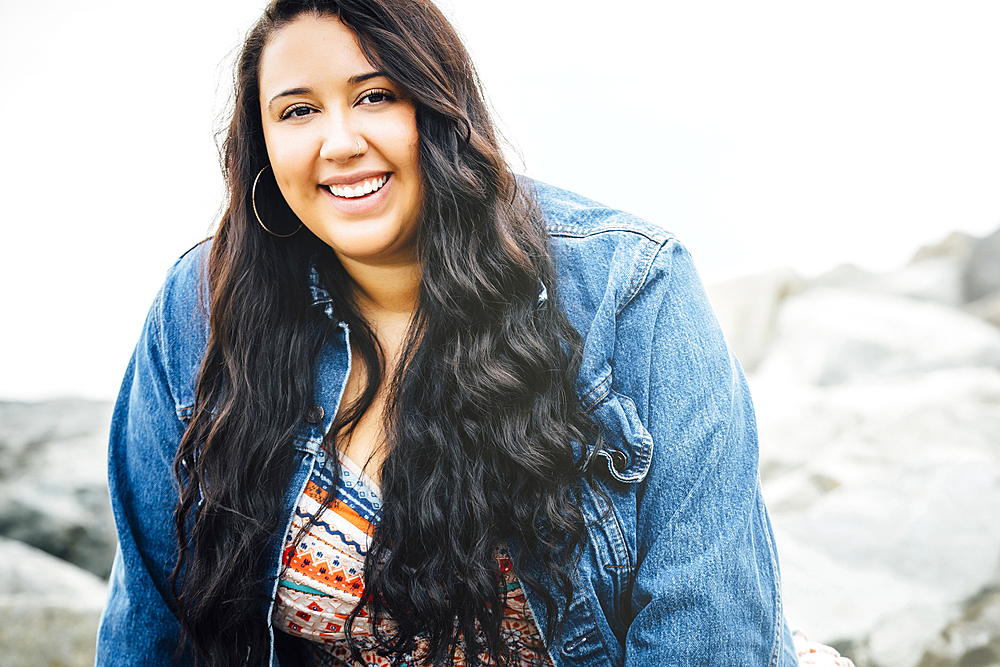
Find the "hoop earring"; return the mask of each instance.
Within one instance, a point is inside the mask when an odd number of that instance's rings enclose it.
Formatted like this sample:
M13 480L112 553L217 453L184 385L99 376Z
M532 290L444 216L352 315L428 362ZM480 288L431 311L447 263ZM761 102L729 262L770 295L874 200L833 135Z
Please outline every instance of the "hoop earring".
M252 207L256 218L261 227L270 234L279 238L287 238L297 233L303 226L301 222L297 228L293 232L286 234L278 234L269 229L263 222L259 214L256 206L255 195L258 182L263 172L271 165L267 164L261 169L256 176L253 183L251 195Z

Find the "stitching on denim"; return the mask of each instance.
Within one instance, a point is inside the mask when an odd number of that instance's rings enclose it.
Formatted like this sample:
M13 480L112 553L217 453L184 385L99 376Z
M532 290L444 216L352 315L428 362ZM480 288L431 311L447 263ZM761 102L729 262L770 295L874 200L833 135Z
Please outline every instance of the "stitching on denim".
M623 412L625 409L624 399L632 404L632 409L635 413L636 418L646 434L640 435L641 446L636 455L637 463L633 466L634 472L629 475L611 473L619 480L628 483L635 483L642 480L648 472L648 468L650 464L652 455L653 445L652 437L646 426L638 416L638 413L634 406L634 402L629 396L615 393L619 398L619 402L622 406Z
M604 224L596 228L588 228L558 223L550 224L546 227L550 235L560 237L583 238L608 233L620 233L633 234L642 237L659 245L672 237L668 232L656 232L638 227L625 224L619 222L615 224Z
M760 488L760 480L758 475L756 496L757 500L757 509L761 514L762 520L765 524L765 538L768 544L772 573L775 583L775 596L776 608L774 620L775 633L771 659L768 667L773 667L777 665L781 647L784 627L783 618L783 603L781 589L781 581L780 572L776 558L776 551L767 522L766 510Z
M300 451L311 454L316 454L323 443L313 438L300 436L295 436L293 443L293 447Z
M602 498L591 485L587 484L591 500L594 506L598 511L598 521L592 523L611 541L612 555L622 554L629 565L619 565L607 562L601 563L605 567L618 570L623 569L629 570L633 568L632 564L632 556L628 549L622 524L614 510L614 503L604 506Z
M583 406L586 411L590 411L598 405L610 392L610 388L612 377L612 373L610 370L601 381L580 399ZM602 391L601 395L595 399L591 398L597 391Z
M593 626L591 630L580 637L573 641L572 651L580 646L595 635L600 639L601 646L609 663L612 654L605 639L604 634L598 626L598 619L603 617L603 613L595 613L593 605L592 599L596 601L596 596L584 595L584 602L589 613L591 622ZM559 648L558 653L568 653L567 646L564 642L563 646Z
M639 258L636 263L636 271L627 287L622 302L616 311L616 315L620 314L624 309L638 294L646 283L650 271L654 261L661 248L665 247L666 241L662 244L653 245L645 244Z
M159 357L159 364L164 378L167 391L175 408L175 414L179 420L184 421L190 414L185 415L184 412L193 409L193 405L187 407L178 405L174 390L170 385L169 363L167 357L168 346L163 345L161 341L166 340L165 332L161 330L166 326L162 311L164 307L166 284L157 293L152 310L154 323L153 330L154 340L150 342L156 350Z

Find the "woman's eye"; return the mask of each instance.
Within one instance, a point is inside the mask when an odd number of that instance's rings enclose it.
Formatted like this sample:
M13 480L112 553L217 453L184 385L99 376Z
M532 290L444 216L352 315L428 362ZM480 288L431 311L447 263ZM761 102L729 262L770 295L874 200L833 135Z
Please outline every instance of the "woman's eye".
M372 105L384 102L390 102L395 100L396 96L388 90L379 89L367 92L359 98L359 104Z
M282 120L295 117L302 117L310 114L315 111L310 107L302 105L290 107L283 112L281 116Z

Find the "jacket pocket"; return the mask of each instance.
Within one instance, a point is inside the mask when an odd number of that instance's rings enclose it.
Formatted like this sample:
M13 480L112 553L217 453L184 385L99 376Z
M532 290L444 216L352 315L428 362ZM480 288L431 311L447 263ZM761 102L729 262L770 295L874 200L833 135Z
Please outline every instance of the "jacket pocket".
M592 416L600 424L604 440L604 446L593 458L603 458L612 477L620 482L630 484L641 482L645 477L650 466L653 447L652 437L641 421L633 401L627 396L611 390L592 408Z

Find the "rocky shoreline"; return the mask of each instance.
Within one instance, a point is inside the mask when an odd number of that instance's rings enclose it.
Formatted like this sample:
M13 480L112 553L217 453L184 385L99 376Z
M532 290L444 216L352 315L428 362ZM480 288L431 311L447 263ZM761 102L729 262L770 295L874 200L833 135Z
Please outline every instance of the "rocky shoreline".
M762 484L775 529L782 566L787 619L814 639L833 645L862 667L986 667L1000 664L1000 230L982 240L959 233L921 250L905 268L879 275L846 265L810 281L787 271L775 271L709 288L721 324L748 373L759 422Z
M720 321L747 372L755 398L760 434L762 483L778 539L788 622L854 659L858 667L987 667L1000 661L1000 230L983 240L958 233L919 252L910 264L895 272L877 274L846 266L809 281L786 269L744 278L708 288ZM105 401L63 400L37 403L0 402L0 667L93 665L93 642L116 543L107 492L105 454L111 405Z

